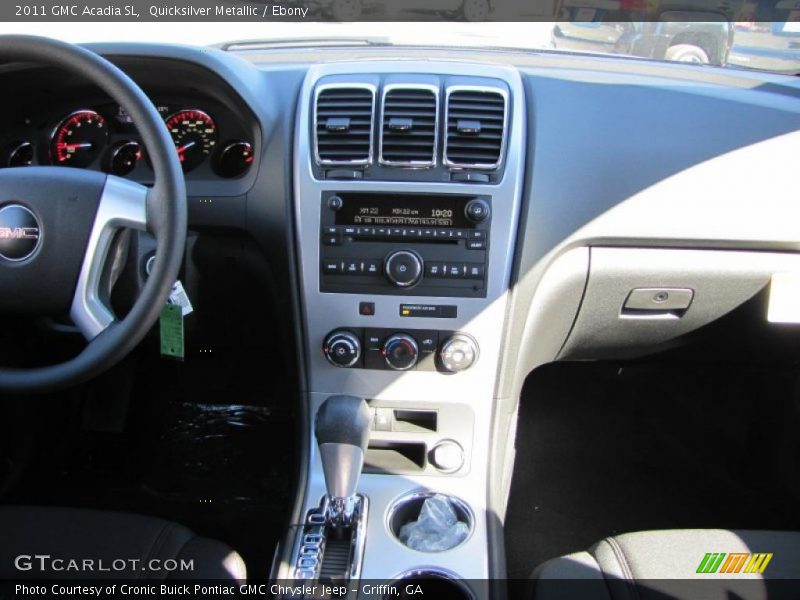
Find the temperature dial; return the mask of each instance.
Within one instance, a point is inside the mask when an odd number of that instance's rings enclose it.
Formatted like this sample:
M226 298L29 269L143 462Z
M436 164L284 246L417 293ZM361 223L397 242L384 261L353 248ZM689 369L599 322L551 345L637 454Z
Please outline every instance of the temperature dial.
M337 330L330 333L326 338L323 345L323 352L328 361L335 366L345 368L352 367L359 359L361 355L361 343L358 337L350 331L344 330Z
M442 346L440 354L441 365L446 371L454 373L463 371L471 367L477 359L478 355L478 347L476 342L470 337L464 334L455 334L446 341Z
M387 365L394 370L407 370L413 367L417 362L419 352L416 340L408 334L400 333L390 336L385 342L382 349L382 354Z

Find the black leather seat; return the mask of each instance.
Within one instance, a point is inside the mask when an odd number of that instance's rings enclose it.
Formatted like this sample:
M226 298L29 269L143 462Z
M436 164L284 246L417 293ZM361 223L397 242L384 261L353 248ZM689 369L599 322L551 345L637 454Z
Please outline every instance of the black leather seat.
M244 562L238 554L220 542L197 536L183 526L155 518L122 513L66 508L0 506L0 579L73 579L112 578L157 581L180 579L208 579L244 582L247 577Z
M532 597L536 600L575 598L613 600L619 598L645 600L657 600L699 598L726 600L734 598L738 600L786 598L800 599L800 532L708 529L704 530L673 530L630 533L604 539L585 551L547 561L534 571Z

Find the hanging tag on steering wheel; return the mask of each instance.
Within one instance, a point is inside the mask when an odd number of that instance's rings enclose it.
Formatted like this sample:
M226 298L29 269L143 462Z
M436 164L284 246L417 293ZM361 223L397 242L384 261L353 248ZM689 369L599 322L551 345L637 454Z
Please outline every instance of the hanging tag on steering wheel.
M184 334L182 309L180 305L167 303L163 308L159 319L160 339L160 352L163 357L184 361Z
M172 305L181 306L182 316L185 317L193 312L193 306L180 280L177 280L173 286L168 299L168 303Z

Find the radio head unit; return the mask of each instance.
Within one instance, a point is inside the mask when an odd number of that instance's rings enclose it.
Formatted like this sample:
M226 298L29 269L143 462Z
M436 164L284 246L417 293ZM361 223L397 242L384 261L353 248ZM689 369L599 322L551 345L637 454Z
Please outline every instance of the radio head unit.
M354 192L323 192L321 200L320 290L324 292L414 295L421 296L485 297L491 213L491 196L482 195L446 194L413 194Z

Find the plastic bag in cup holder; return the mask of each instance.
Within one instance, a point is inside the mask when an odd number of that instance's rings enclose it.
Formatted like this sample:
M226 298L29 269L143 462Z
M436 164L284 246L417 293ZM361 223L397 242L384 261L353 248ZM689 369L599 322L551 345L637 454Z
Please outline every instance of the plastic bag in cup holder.
M441 493L425 499L417 521L409 521L401 527L398 536L400 541L412 549L425 552L439 552L451 549L462 543L468 536L470 532L469 525L459 520L456 512L449 498Z

